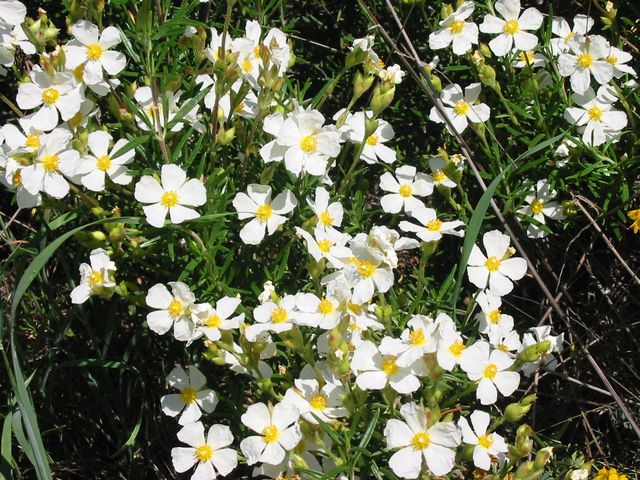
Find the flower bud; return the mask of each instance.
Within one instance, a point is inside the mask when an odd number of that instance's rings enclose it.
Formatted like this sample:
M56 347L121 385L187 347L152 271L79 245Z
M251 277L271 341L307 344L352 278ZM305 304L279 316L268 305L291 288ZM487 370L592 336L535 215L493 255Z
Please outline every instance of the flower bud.
M372 111L374 116L378 115L390 105L393 100L395 92L395 86L391 85L392 86L384 88L383 84L378 84L374 89L373 95L370 103L370 107Z
M360 71L357 71L354 77L353 83L353 87L354 91L352 101L354 102L367 92L373 83L375 77L372 75L365 74Z
M441 8L440 15L441 19L443 20L450 16L450 15L454 13L454 9L451 4L444 3Z
M520 421L529 411L531 407L530 405L524 406L519 403L511 403L506 407L504 412L503 417L506 421L512 423L516 423Z
M553 454L553 447L545 447L538 451L534 460L534 467L538 470L542 470L550 459L552 458Z

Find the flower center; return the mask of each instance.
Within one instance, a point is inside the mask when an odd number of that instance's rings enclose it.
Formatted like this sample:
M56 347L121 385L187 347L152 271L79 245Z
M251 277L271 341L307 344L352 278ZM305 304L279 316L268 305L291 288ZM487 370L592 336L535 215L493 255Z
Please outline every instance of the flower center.
M328 402L328 397L321 393L317 393L312 396L309 402L311 406L314 410L320 411L324 410L327 406Z
M178 204L179 198L177 192L173 191L167 191L162 194L161 198L161 202L160 202L162 206L169 208L176 206Z
M89 285L93 287L97 285L102 284L104 280L103 276L101 272L97 270L92 270L88 278L88 281Z
M273 323L279 324L285 322L288 318L288 314L286 310L284 308L280 307L276 307L272 312L270 317Z
M575 33L573 32L569 32L564 38L565 43L567 43L571 40L572 40L575 35Z
M493 256L487 259L485 263L485 267L491 272L495 272L496 271L500 268L501 262L497 257Z
M588 111L588 116L590 121L594 121L599 122L601 121L603 116L603 112L601 108L597 106L592 106Z
M461 33L463 29L465 24L463 20L456 20L451 24L450 29L453 34L457 34Z
M433 171L432 175L434 182L434 183L438 184L444 182L447 178L445 174L442 170L438 170L434 172Z
M20 170L16 170L13 175L11 181L11 182L15 187L19 187L23 186L23 183Z
M583 53L578 56L577 60L577 64L583 69L591 67L593 63L593 58L590 54L586 53Z
M385 64L383 60L380 58L379 58L376 63L376 68L381 69L385 68Z
M618 62L618 58L612 55L606 58L606 61L610 64L616 66Z
M318 242L318 246L319 250L323 253L329 253L333 245L333 241L326 239L324 239Z
M529 64L533 63L535 59L534 52L529 50L529 51L524 52L520 52L519 57L520 61L525 62L523 63Z
M259 207L258 208L256 212L256 216L261 222L265 222L270 218L271 218L273 211L272 207L268 204L264 204Z
M399 191L399 195L405 198L410 197L412 194L412 189L411 185L405 183L400 186Z
M497 349L502 351L507 352L509 351L508 347L503 343L500 343L497 347Z
M59 166L59 157L56 155L45 155L42 159L42 163L43 167L46 172L51 173L57 171Z
M376 146L379 140L379 136L374 133L375 134L372 134L367 138L366 143L371 146Z
M416 346L420 346L424 344L425 344L426 340L423 329L415 329L410 332L409 337L409 338L411 345Z
M95 61L100 59L103 53L103 48L100 44L96 43L93 43L88 46L86 50L87 56L90 60Z
M242 65L241 66L244 72L247 73L251 71L253 66L251 60L248 58L246 58L242 63Z
M325 298L323 298L320 302L318 306L318 311L324 315L327 315L332 313L335 311L335 307L331 301Z
M209 460L213 457L213 448L209 445L207 444L199 446L196 450L195 453L196 458L201 462L205 462Z
M43 91L42 96L42 100L46 105L50 105L55 104L58 100L60 96L59 92L56 88L50 87Z
M328 210L323 211L325 212L320 213L318 217L321 223L326 226L328 225L332 225L335 220L335 218L330 214Z
M478 437L478 445L486 449L490 448L493 444L494 443L492 434L485 434Z
M499 321L501 317L501 311L500 309L496 309L489 312L488 317L492 324L498 324Z
M180 392L179 396L182 401L186 404L190 404L195 402L197 395L197 391L194 389L190 387L184 387Z
M388 376L394 375L398 372L399 368L396 362L397 357L391 356L384 359L381 363L381 370Z
M306 153L309 154L315 153L317 151L318 141L317 137L313 135L304 136L300 141L299 145L301 150Z
M464 100L459 100L455 105L453 109L456 114L460 116L465 116L468 112L470 108L470 105Z
M356 259L357 271L360 275L366 278L372 277L376 273L376 268L372 262L366 261L360 261Z
M509 35L513 35L517 33L520 29L520 27L517 21L518 20L509 20L505 22L504 27L504 32Z
M485 368L483 374L484 377L490 380L493 380L497 374L498 373L498 369L496 365L495 364L489 363Z
M533 200L530 206L531 210L533 214L538 215L542 213L544 206L544 202L538 199L534 199L536 200Z
M76 128L80 125L84 118L83 112L79 111L76 114L67 121L70 126L74 128Z
M85 68L85 64L81 64L73 70L73 75L75 79L80 84L83 80L83 76Z
M217 328L221 325L222 321L220 317L216 314L211 314L213 315L208 316L206 320L205 321L206 326L212 328Z
M265 427L262 433L264 437L265 442L269 444L276 442L280 438L280 433L278 427L272 424Z
M102 171L107 171L111 166L111 160L110 156L106 155L102 155L97 159L96 168ZM176 200L177 202L177 197Z
M431 231L434 232L439 232L442 226L442 221L438 219L433 219L426 224L426 228Z
M36 149L40 146L40 134L38 133L33 133L26 136L25 145L28 147Z
M462 353L462 352L466 347L461 340L456 340L455 342L450 345L449 350L451 354L455 357L460 357Z
M425 432L419 432L412 437L411 442L412 447L416 450L422 450L426 448L430 445L431 441L430 440L430 436Z
M183 309L183 303L179 300L175 298L169 303L168 310L169 315L173 318L176 318L182 315Z

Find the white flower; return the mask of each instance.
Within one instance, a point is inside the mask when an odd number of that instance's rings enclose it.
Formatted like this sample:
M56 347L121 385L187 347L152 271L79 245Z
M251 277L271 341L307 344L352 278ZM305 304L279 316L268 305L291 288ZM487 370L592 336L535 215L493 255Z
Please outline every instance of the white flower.
M10 157L6 157L6 162L4 166L4 172L0 171L0 182L1 182L11 189L15 189L16 193L16 200L19 208L31 208L40 204L41 202L41 197L40 193L34 194L29 193L23 185L22 180L22 171L25 167ZM2 156L0 153L0 162L2 162Z
M413 315L407 324L408 328L403 331L400 339L388 337L384 337L381 342L380 351L397 356L396 362L399 366L404 367L410 366L420 359L426 354L436 352L438 344L438 325L432 318L421 315Z
M415 479L419 477L423 463L423 457L430 472L436 476L443 476L452 470L455 464L456 447L461 443L461 432L454 422L438 422L427 429L427 417L422 407L413 402L402 405L400 412L405 421L390 419L385 426L384 433L388 449L394 449L401 448L389 459L389 465L395 474L403 478Z
M38 111L32 116L32 126L41 131L48 131L54 129L59 123L59 115L64 122L70 120L80 109L82 98L79 87L74 87L72 75L57 72L51 75L39 69L34 68L31 73L31 82L23 83L19 86L16 101L20 109L31 110L40 107Z
M547 60L545 56L539 53L536 53L531 50L526 51L521 51L518 55L518 60L513 62L512 65L515 68L523 68L528 67L532 69L545 66L546 59Z
M174 325L174 337L180 341L188 341L193 335L194 327L191 317L191 307L194 305L195 297L186 284L182 282L168 282L171 288L171 292L167 289L165 285L159 283L155 285L149 290L145 300L147 305L157 310L147 314L147 323L150 329L156 333L162 335L166 333Z
M225 362L229 367L234 372L252 376L257 379L262 378L270 378L273 374L271 367L263 360L271 358L276 355L276 346L268 334L264 334L261 339L266 345L264 349L260 351L257 367L251 369L251 372L241 364L238 358L242 358L241 355L245 353L241 347L234 342L232 346L234 353L226 350L223 351L223 357Z
M488 120L490 116L490 108L484 103L475 103L479 98L481 91L481 83L473 83L466 87L463 92L462 88L457 84L451 84L445 87L440 94L440 98L443 104L443 110L446 116L451 122L456 132L461 133L467 128L469 122L476 123L482 123ZM445 119L434 105L431 110L429 117L431 121L438 123L445 123ZM447 124L447 130L452 133L449 127Z
M578 470L573 470L570 475L570 480L587 480L589 477L589 471L586 469L576 469Z
M446 322L438 326L440 338L438 344L438 349L436 355L437 361L440 367L448 371L452 371L455 366L460 363L463 354L467 347L464 342L460 333L455 328L455 324Z
M301 373L301 378L294 380L295 388L288 388L283 399L283 403L290 403L295 405L304 419L312 424L317 425L319 420L315 419L316 415L321 422L329 422L333 419L343 417L348 415L348 411L342 404L341 397L345 395L344 386L335 383L327 382L321 387L318 381L312 373L305 367Z
M31 116L26 116L18 119L19 128L12 124L6 124L0 129L0 133L4 136L5 141L11 152L25 151L32 153L37 151L40 145L43 132L34 127Z
M192 341L204 335L211 341L218 341L221 337L221 331L235 329L239 328L240 324L244 319L244 312L229 319L236 310L241 302L240 298L234 298L226 296L219 299L216 303L215 309L208 303L196 305L192 310L192 319L197 326Z
M110 258L108 253L102 248L91 250L89 264L83 262L79 268L81 278L80 284L73 289L71 293L71 303L78 304L84 303L93 294L99 293L102 289L110 289L115 287L114 275L116 270L116 265Z
M380 79L384 82L392 83L397 84L401 83L402 79L405 75L405 73L398 64L394 64L394 65L384 68L379 69L377 73Z
M463 442L470 445L475 445L473 452L473 460L475 466L484 470L489 470L491 466L491 457L497 457L509 452L503 437L495 433L487 433L490 421L490 415L484 411L476 410L469 416L471 422L471 426L466 418L460 417L458 424L461 430Z
M424 208L424 204L416 198L430 195L433 191L433 185L428 181L428 177L423 173L419 173L414 166L405 165L400 167L395 170L395 176L389 172L385 172L380 178L380 187L383 191L392 192L383 196L380 200L381 205L384 211L388 213L397 213L404 209L407 213L418 208Z
M576 36L582 36L586 37L588 33L592 28L594 24L594 21L590 16L579 14L574 17L573 25L574 25L572 30L567 21L562 17L554 17L552 21L552 33L558 37L551 39L551 45L553 54L557 56L568 51L570 47L569 44Z
M22 185L31 195L36 195L40 192L44 192L54 198L63 198L69 191L69 185L64 176L73 177L79 164L80 157L78 152L70 148L72 136L68 130L58 127L44 138L39 147L35 163L26 167L21 170Z
M315 187L315 198L307 197L306 199L307 203L313 211L317 219L317 227L326 230L341 226L343 218L343 208L340 202L334 202L330 203L330 196L328 191L322 187Z
M483 234L483 245L487 255L483 254L476 244L474 245L468 262L467 272L470 282L482 290L488 286L495 295L504 296L513 290L512 280L519 280L525 275L527 268L526 261L522 258L510 258L510 237L496 230Z
M464 351L460 365L471 381L479 381L476 394L482 405L490 405L497 401L497 391L507 398L517 389L521 378L519 373L506 370L514 364L515 360L507 353L501 350L497 349L490 352L490 345L486 341L480 340L475 343Z
M571 88L575 93L584 94L590 87L592 74L597 82L602 85L608 84L614 75L613 65L606 60L610 51L610 45L604 37L597 35L592 35L588 37L579 37L569 42L569 52L563 53L558 57L558 71L561 76L570 77Z
M369 164L376 164L380 161L390 164L396 161L396 151L384 144L395 136L395 132L389 123L382 119L378 119L375 131L365 138L366 130L365 120L373 118L370 111L365 112L359 111L349 116L345 122L343 129L348 133L348 137L351 142L358 144L363 144L363 147L360 159Z
M253 315L256 322L248 327L247 327L244 333L249 342L255 342L259 335L269 331L279 333L290 330L296 322L296 297L292 295L286 295L277 303L270 300L254 308Z
M27 11L26 6L21 2L17 0L0 0L0 20L12 26L18 25L24 22Z
M300 227L296 227L296 233L304 239L306 244L308 253L318 262L324 257L332 268L342 268L347 260L353 256L351 250L345 246L346 242L350 239L349 235L341 233L334 229L328 230L323 230L317 226L312 235Z
M252 465L259 461L274 465L281 463L285 457L285 453L296 447L302 437L299 425L297 421L300 415L299 411L294 405L281 403L277 404L271 409L263 403L257 403L248 407L246 411L241 418L242 423L260 435L246 438L240 443L240 448L247 460L247 465Z
M206 384L206 377L194 366L189 364L188 368L189 374L180 366L176 366L166 378L167 383L172 387L179 390L180 394L169 394L161 397L161 407L164 414L173 417L177 416L181 411L182 413L178 421L179 425L187 425L198 421L202 414L201 409L208 413L213 412L218 402L218 398L213 390L205 388Z
M529 216L542 224L545 224L545 217L557 220L564 218L564 216L561 205L554 201L556 193L546 180L539 180L536 184L535 188L530 191L525 198L526 205L517 210L518 213ZM547 232L531 222L527 228L527 235L531 238L541 238L546 236Z
M584 94L572 94L572 100L579 106L566 108L564 115L566 120L579 127L578 130L582 132L582 140L585 144L597 147L610 140L616 139L621 131L626 127L628 120L626 113L622 111L613 110L613 104L618 100L610 86L603 85L598 90L597 94L589 87Z
M145 86L137 89L134 95L134 97L140 107L142 115L137 115L136 120L137 125L141 130L148 131L151 129L160 130L176 116L181 107L178 103L183 92L180 90L176 92L168 91L164 94L157 95L156 100L150 87ZM204 133L204 126L198 119L198 115L199 105L196 105L184 116L183 120L176 123L172 126L171 131L176 132L182 130L185 122L191 124L198 133ZM167 106L166 111L164 106L165 102Z
M525 51L532 50L538 43L537 35L527 32L538 30L542 24L543 16L537 9L530 7L520 14L521 9L520 0L498 0L494 6L496 11L502 15L503 19L487 13L479 28L482 33L500 34L488 43L495 56L504 56L512 50L521 50Z
M409 394L420 388L420 382L416 375L423 375L427 373L425 364L420 360L408 366L403 367L397 364L397 355L383 355L372 341L363 341L356 348L351 361L351 368L356 374L356 385L363 390L382 390L387 384L400 394Z
M627 74L636 77L637 75L635 71L631 66L626 64L633 59L632 55L613 46L611 46L609 54L606 58L606 61L613 66L614 78L620 78Z
M500 333L505 334L509 332L513 329L514 323L513 317L502 313L501 309L502 303L501 297L494 295L490 290L478 294L476 301L482 310L474 318L479 322L479 332L490 335Z
M551 326L541 326L539 327L532 327L529 331L523 335L523 339L521 347L521 351L531 346L541 342L548 342L548 349L543 353L538 361L525 363L522 367L523 374L528 377L532 375L541 366L549 370L555 370L557 366L558 362L553 353L563 351L564 333L557 336L551 335Z
M109 145L113 139L110 134L101 130L92 132L88 136L88 144L90 155L82 157L82 161L79 166L76 174L81 175L81 181L84 186L90 190L98 192L105 190L105 177L108 176L115 184L126 185L130 183L132 179L128 172L126 165L133 161L135 154L135 150L130 150L122 155L114 158L114 154L128 143L125 139L119 139L109 151Z
M360 242L352 242L351 248L354 255L350 261L345 267L345 273L353 285L353 289L352 302L359 304L365 303L372 299L376 289L383 293L389 290L394 282L394 278L392 269L385 261L385 257L380 251Z
M351 52L357 48L359 48L364 52L370 51L373 47L375 42L375 35L367 35L366 37L354 39L350 48Z
M15 55L17 46L26 55L32 55L37 52L36 48L30 41L21 25L12 26L0 22L0 66L0 74L6 74L5 69L1 66L10 67L14 65Z
M84 65L83 74L83 80L88 85L98 84L103 81L103 69L110 75L116 75L124 69L127 61L123 53L109 50L121 42L120 30L112 26L106 28L100 33L97 26L86 20L80 20L70 28L75 39L67 44L65 53L66 63L66 68L72 70L80 65Z
M520 336L516 330L505 332L496 328L496 330L490 330L488 334L488 340L492 347L507 352L516 352L520 350L521 346Z
M401 221L399 225L400 229L407 232L413 232L424 242L431 242L440 240L443 234L448 234L460 237L464 236L464 231L456 229L464 225L464 222L458 220L445 222L437 218L436 212L433 208L423 207L411 211L410 215L420 223L417 224L406 221Z
M465 22L472 14L475 8L472 1L465 1L451 14L438 24L442 28L429 34L429 45L432 50L446 48L453 42L453 53L456 55L463 55L469 51L473 45L478 43L478 26L473 22Z
M177 434L178 439L190 447L174 447L171 452L173 465L176 471L180 473L187 471L197 463L198 464L190 480L214 480L218 474L225 476L237 467L237 452L230 448L223 448L233 444L233 436L228 426L217 424L211 426L205 440L204 427L200 421L183 427Z
M250 184L247 188L247 193L239 192L233 200L233 206L237 211L239 220L253 218L240 230L240 237L245 244L258 245L264 238L266 229L268 235L272 235L287 219L284 215L288 214L299 204L291 191L285 190L271 200L272 189L269 185Z
M298 324L314 327L318 327L327 330L334 328L338 323L342 315L340 309L340 301L329 294L321 298L311 293L300 293L296 295L296 304L299 311L296 316Z
M141 203L152 204L142 207L149 225L162 229L168 212L171 223L177 224L200 217L199 213L190 207L203 205L206 201L207 197L206 189L201 181L197 179L187 179L185 171L177 165L165 164L161 170L161 182L152 176L146 175L139 180L135 187L135 199Z
M429 164L432 174L427 176L427 181L433 184L434 187L440 186L448 188L456 188L456 183L448 177L444 170L446 166L446 160L441 156L436 156L429 159Z

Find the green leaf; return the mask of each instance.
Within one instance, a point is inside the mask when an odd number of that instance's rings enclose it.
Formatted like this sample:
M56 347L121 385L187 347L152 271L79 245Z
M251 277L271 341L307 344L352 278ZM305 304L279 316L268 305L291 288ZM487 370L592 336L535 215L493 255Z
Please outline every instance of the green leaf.
M200 91L196 95L185 102L173 118L168 122L166 126L166 130L171 130L172 127L181 122L184 118L209 92L212 89L213 85L209 85L209 86Z
M139 146L143 144L149 140L151 136L147 134L148 135L142 135L135 138L119 149L112 155L112 159L116 158Z

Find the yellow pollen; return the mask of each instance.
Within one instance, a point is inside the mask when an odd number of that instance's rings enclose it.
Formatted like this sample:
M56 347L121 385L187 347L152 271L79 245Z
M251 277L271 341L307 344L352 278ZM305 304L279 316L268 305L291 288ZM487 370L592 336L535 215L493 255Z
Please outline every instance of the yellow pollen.
M111 159L108 155L104 155L97 158L96 168L102 171L108 171L111 166Z
M324 315L328 315L334 312L335 311L335 307L331 301L325 298L320 301L320 302L318 306L318 311Z
M89 285L93 287L94 286L101 284L105 281L101 272L97 270L92 270L89 276L88 281Z
M510 350L508 348L505 344L501 343L497 346L497 350L498 349L502 351L507 352Z
M379 58L376 63L376 67L380 69L381 69L385 68L385 64L383 60Z
M258 46L254 47L254 51L253 49L254 54L257 58L261 58L260 49L260 45L256 45Z
M463 100L459 100L455 105L453 109L456 114L460 116L463 116L467 114L470 109L470 108L469 104L465 101Z
M73 75L75 79L79 83L83 81L83 76L85 68L85 64L83 63L76 67L73 71Z
M542 213L543 211L544 205L543 201L542 201L538 199L534 199L529 207L534 215L538 215Z
M433 171L432 175L434 182L434 183L438 184L444 182L447 178L446 174L441 170L438 170L434 172Z
M431 444L430 437L426 432L419 432L412 437L411 442L412 447L416 450L421 450L425 449Z
M496 309L489 312L488 317L492 324L498 324L499 321L501 317L501 311L500 309Z
M460 34L462 31L464 27L465 23L463 20L456 20L451 24L450 29L453 34Z
M213 448L209 445L207 444L199 446L196 450L195 453L196 458L201 462L205 462L209 460L213 457Z
M575 35L575 33L573 32L569 32L564 38L565 43L568 43Z
M381 363L381 370L388 376L394 375L398 372L399 368L396 362L397 357L391 356L384 359Z
M490 272L494 272L498 270L500 268L501 262L497 257L493 256L488 258L485 262L485 266Z
M20 170L16 170L13 175L12 178L11 183L16 187L21 187L23 184Z
M197 391L194 389L190 387L184 387L180 392L179 396L182 401L186 404L190 404L195 402L196 400L197 395Z
M270 317L273 323L279 324L285 322L288 318L288 314L286 310L284 308L280 307L276 307L272 312Z
M603 116L603 112L601 108L597 106L592 106L588 111L588 117L590 121L594 121L599 122L601 121Z
M529 64L533 63L535 59L534 52L532 51L525 51L527 52L522 51L524 52L520 52L519 57L520 61L525 62L523 63Z
M74 128L76 128L80 125L84 118L83 112L79 111L76 114L67 121L70 126Z
M356 315L360 315L363 313L363 309L362 305L350 302L348 302L348 306L347 306L350 311Z
M41 160L44 169L47 173L51 173L57 171L59 166L59 157L56 155L45 155Z
M318 241L318 246L319 250L323 253L329 253L333 245L333 242L327 239L324 239L319 242Z
M42 101L47 105L51 105L55 104L58 100L60 96L59 92L56 88L50 87L43 91L42 96Z
M610 57L609 55L606 59L607 62L612 65L617 65L618 61L618 58L612 55Z
M33 133L26 136L25 145L28 147L36 149L40 146L40 134L38 133Z
M271 218L273 212L272 207L268 204L264 204L259 207L258 208L256 212L256 216L261 222L265 222L270 218Z
M330 214L328 210L325 211L321 213L320 213L318 217L321 223L326 226L329 225L329 226L334 224L335 218Z
M313 135L304 136L300 141L299 145L301 150L306 153L311 154L317 152L318 141L317 137Z
M409 337L409 338L411 345L416 346L420 346L425 344L426 340L424 335L424 331L421 329L415 329L410 332Z
M208 327L213 328L217 328L221 325L222 321L220 317L216 314L211 314L213 315L208 316L204 323Z
M309 402L311 406L314 410L320 411L324 410L327 406L328 402L328 397L321 393L317 393L312 396Z
M442 226L442 221L438 219L435 219L430 221L426 224L426 228L430 231L435 232L439 232Z
M245 109L246 105L244 101L242 101L235 107L234 111L237 112L241 112Z
M269 444L276 442L280 438L280 433L278 427L272 424L264 428L262 434L264 437L264 441Z
M370 278L374 275L376 271L376 267L372 263L368 261L360 261L356 259L355 261L357 266L357 273L366 278Z
M168 310L169 315L173 318L176 318L182 315L183 311L183 303L179 300L175 298L169 303Z
M100 59L103 53L103 48L100 44L94 43L88 46L86 50L87 56L90 60L95 61Z
M160 202L162 206L169 208L176 206L178 204L179 198L177 192L173 191L167 191L162 194Z
M518 20L510 20L506 21L503 28L504 28L504 32L509 35L513 35L517 33L520 29L520 27L517 21Z
M485 434L478 437L478 445L486 449L490 448L492 446L494 442L492 434Z
M583 69L591 67L593 63L593 59L591 55L587 53L583 53L578 56L577 60L577 64Z
M461 340L457 340L452 344L450 345L449 350L451 354L455 357L460 357L462 353L462 352L466 347Z
M498 369L496 365L495 364L489 363L485 368L483 374L484 377L490 380L493 380L497 374L498 373Z
M367 138L366 143L371 146L376 146L379 140L379 136L374 133L375 134L372 134Z
M398 192L400 196L406 198L411 196L412 194L412 189L411 185L405 183L401 185Z
M247 73L251 71L253 66L251 60L248 58L246 58L242 63L242 65L241 66L244 72Z

